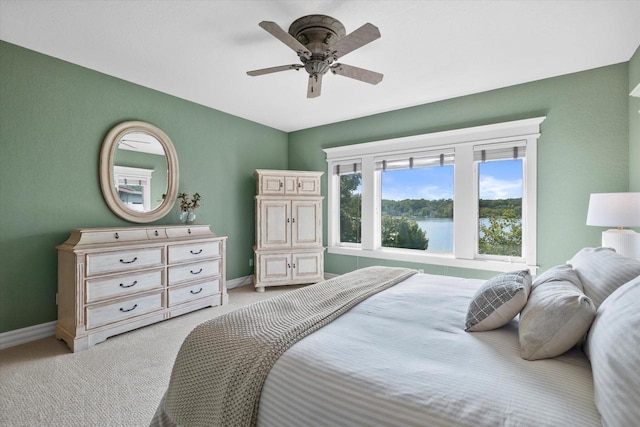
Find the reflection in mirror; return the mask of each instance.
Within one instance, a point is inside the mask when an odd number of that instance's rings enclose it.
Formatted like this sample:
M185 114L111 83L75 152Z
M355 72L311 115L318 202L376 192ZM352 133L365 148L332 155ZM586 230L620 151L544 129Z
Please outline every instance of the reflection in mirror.
M142 132L131 132L123 135L118 142L118 146L114 158L113 182L119 198L127 208L140 212L148 212L154 210L163 202L167 189L167 162L165 152L160 142L152 135Z
M100 157L100 180L102 192L106 202L113 212L122 218L134 222L143 223L155 221L165 216L173 208L177 194L177 189L179 176L177 154L169 137L160 129L149 123L138 121L131 121L121 123L112 128L104 139Z
M152 175L154 171L150 169L135 168L120 166L114 166L114 180L115 188L119 198L127 208L140 212L147 212L152 210L151 203ZM162 201L160 200L154 207Z

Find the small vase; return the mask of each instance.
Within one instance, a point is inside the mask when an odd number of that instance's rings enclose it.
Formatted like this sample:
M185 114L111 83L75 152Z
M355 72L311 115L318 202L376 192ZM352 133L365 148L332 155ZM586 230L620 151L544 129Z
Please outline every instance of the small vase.
M196 219L196 215L194 210L193 209L190 209L186 210L181 210L179 214L179 221L189 225L193 223Z
M187 216L186 220L186 224L190 224L194 223L196 219L196 215L194 210L189 210Z

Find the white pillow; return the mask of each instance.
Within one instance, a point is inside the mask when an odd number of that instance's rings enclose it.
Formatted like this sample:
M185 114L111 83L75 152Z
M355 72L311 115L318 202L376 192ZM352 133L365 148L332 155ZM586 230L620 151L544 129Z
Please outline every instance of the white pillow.
M594 380L595 402L603 420L603 425L619 427L637 425L640 419L640 275L612 293L599 308L588 336L585 350L591 361Z
M519 329L519 336L522 358L528 360L535 360L555 357L562 354L580 342L589 329L596 313L596 309L590 298L584 295L581 289L573 283L579 282L576 273L564 266L559 266L551 269L543 275L537 278L527 303L520 314Z
M640 274L640 260L632 259L616 253L613 249L600 247L601 248L585 248L579 251L569 262L577 274L584 287L585 294L591 298L597 308L614 290L636 277Z
M567 281L583 292L584 292L583 286L577 274L569 263L555 266L535 277L532 284L532 289L534 289L541 284L552 281Z
M531 287L531 276L528 270L523 270L501 274L489 280L477 290L469 306L466 317L465 330L471 332L485 331L496 329L508 323L520 312L526 303Z

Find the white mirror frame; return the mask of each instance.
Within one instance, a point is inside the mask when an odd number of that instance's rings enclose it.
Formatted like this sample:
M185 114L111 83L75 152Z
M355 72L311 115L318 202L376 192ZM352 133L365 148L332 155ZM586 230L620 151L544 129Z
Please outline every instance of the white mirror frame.
M169 137L160 129L150 123L139 121L127 121L114 126L104 138L100 155L100 183L103 196L110 209L121 218L131 222L140 223L149 223L160 219L167 215L173 208L178 194L179 172L177 153ZM115 152L122 137L130 132L145 132L155 137L161 144L165 152L168 170L167 181L167 188L164 199L158 207L148 212L137 212L126 207L117 195L113 172Z

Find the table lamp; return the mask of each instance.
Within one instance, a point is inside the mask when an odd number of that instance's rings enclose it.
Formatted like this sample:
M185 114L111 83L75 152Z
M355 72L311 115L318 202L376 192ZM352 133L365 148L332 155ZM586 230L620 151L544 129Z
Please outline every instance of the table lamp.
M614 248L618 253L628 257L640 259L640 233L622 227L640 227L640 192L627 192L625 193L595 193L590 195L590 199L586 224L592 226L617 227L617 229L610 229L602 232L602 246Z

